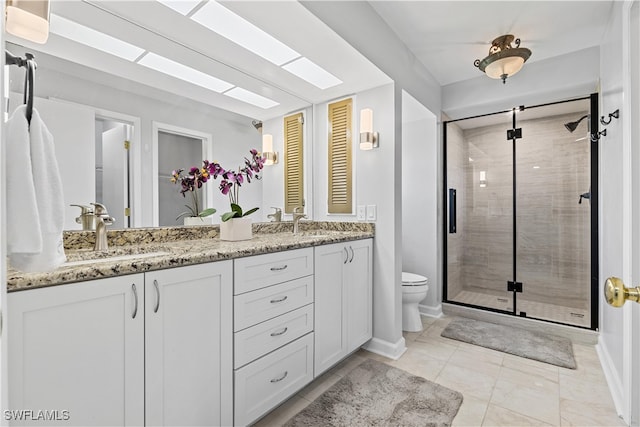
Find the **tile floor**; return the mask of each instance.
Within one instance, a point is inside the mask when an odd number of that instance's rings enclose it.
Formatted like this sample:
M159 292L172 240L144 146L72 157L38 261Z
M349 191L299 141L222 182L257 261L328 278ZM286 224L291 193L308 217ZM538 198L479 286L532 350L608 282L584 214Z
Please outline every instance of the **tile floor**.
M393 361L363 350L358 351L329 371L321 376L258 422L257 427L281 425L307 405L364 359L373 358L463 393L464 401L452 425L455 426L626 426L617 415L594 346L574 344L574 352L578 366L576 370L562 368L441 337L440 333L453 317L444 317L439 319L423 318L424 331L420 333L405 333L407 351L399 360Z

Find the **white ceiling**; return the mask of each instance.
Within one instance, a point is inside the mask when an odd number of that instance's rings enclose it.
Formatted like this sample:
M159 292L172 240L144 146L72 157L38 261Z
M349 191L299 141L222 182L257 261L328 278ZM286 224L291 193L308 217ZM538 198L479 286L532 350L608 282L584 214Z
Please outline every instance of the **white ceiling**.
M500 35L511 34L521 39L521 47L528 47L533 52L528 62L535 62L598 45L602 40L614 0L601 1L370 1L373 8L442 86L476 77L481 73L472 63L487 56L491 41Z
M52 34L46 45L37 45L9 36L8 40L51 55L45 57L51 64L40 61L39 67L62 67L70 62L87 66L82 72L67 66L66 72L88 80L93 69L98 79L103 72L140 84L139 94L156 91L159 98L171 94L261 120L276 117L307 106L389 83L389 78L297 1L221 1L223 5L291 47L345 82L323 91L154 0L53 0L52 12L163 55L279 102L278 106L265 110L165 75ZM478 77L481 73L472 62L486 56L492 38L510 33L522 39L522 46L532 50L531 63L601 44L613 1L391 1L370 1L371 6L442 85ZM66 60L54 65L56 57Z

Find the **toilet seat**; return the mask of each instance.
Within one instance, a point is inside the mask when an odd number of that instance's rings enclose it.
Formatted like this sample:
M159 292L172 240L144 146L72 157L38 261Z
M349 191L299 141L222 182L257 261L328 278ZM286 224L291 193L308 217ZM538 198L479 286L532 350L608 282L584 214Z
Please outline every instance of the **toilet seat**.
M428 280L426 277L417 274L406 272L402 272L402 286L422 286L427 284Z

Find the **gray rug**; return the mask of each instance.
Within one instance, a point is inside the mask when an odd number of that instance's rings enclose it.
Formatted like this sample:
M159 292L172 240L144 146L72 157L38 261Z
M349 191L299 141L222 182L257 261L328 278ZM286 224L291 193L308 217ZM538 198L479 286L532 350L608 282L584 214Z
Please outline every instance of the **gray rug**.
M372 360L366 360L341 379L285 424L285 426L450 426L463 400L462 394L383 363Z
M568 338L534 332L514 327L501 325L463 318L458 318L451 321L441 334L441 336L531 359L570 369L576 369L576 363L574 358L572 344Z

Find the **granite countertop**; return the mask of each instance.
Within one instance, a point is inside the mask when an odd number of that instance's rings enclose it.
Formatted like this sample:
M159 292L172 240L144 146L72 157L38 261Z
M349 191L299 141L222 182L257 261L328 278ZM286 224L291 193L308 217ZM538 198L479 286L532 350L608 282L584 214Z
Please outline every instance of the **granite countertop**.
M269 253L374 237L374 225L370 223L304 221L300 223L300 233L293 235L291 222L253 224L253 236L251 240L233 242L221 241L218 236L219 230L218 225L208 226L149 228L122 230L108 230L109 251L105 252L94 252L95 233L91 232L65 232L64 239L67 262L54 271L41 273L25 273L9 267L7 273L7 291L10 292L123 275Z

